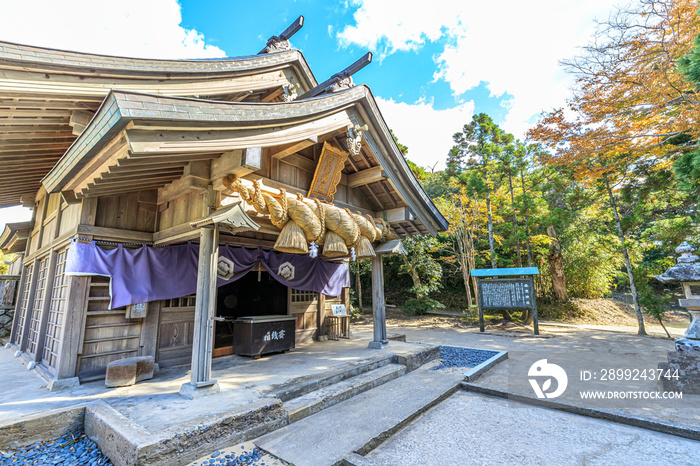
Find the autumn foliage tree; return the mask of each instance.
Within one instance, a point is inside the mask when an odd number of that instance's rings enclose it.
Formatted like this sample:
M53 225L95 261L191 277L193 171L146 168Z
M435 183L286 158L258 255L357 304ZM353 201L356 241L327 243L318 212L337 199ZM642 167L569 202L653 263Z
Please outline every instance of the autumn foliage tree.
M687 0L640 0L635 4L618 10L606 21L600 23L593 40L578 57L563 63L576 78L574 94L567 107L549 112L529 134L530 138L544 144L551 154L542 158L547 164L572 166L579 179L594 183L600 181L608 196L620 240L638 321L640 335L646 335L624 231L622 227L614 193L616 186L632 173L636 165L643 163L648 166L667 167L680 149L673 139L682 134L688 136L687 141L693 144L699 132L700 116L698 102L692 87L677 70L676 62L692 49L692 40L700 30L696 1Z

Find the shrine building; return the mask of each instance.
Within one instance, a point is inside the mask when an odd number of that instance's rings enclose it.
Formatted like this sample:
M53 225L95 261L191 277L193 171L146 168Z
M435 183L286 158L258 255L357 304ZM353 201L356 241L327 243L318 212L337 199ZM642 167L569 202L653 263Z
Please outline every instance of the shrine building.
M354 84L351 76L371 61L370 53L320 84L300 51L292 49L288 39L303 25L301 17L280 35L271 38L260 54L235 58L196 60L156 60L94 55L0 42L0 207L21 205L33 209L32 221L7 225L0 235L0 250L23 255L10 342L16 353L46 380L49 390L103 378L109 362L135 356L152 356L160 368L191 364L191 378L181 392L184 396L217 388L211 376L211 358L237 353L252 356L285 351L333 332L347 333L346 320L336 318L349 308L349 261L367 258L372 260L374 338L369 347L381 348L386 345L382 255L405 253L400 240L404 236L445 231L448 224L415 178L382 116L369 86Z

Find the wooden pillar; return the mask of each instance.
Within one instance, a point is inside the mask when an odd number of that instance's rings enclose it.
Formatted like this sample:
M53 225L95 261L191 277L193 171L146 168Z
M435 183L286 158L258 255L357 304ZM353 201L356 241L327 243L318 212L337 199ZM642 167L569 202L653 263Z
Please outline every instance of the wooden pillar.
M67 292L57 359L55 367L56 371L55 380L49 381L48 389L53 390L78 385L77 370L77 362L78 356L82 351L82 340L86 317L90 278L86 276L74 276L68 276Z
M381 349L388 346L386 327L386 320L384 290L383 263L383 259L382 255L377 255L372 258L372 296L373 318L374 340L369 343L369 348Z
M216 309L216 290L218 251L218 228L216 223L213 228L201 228L200 233L200 242L195 314L194 332L190 382L182 385L179 394L186 398L191 399L220 392L219 386L216 380L211 378L211 370L213 347L213 334L214 330L213 319Z
M320 337L326 335L325 328L325 300L326 296L322 293L318 293L317 300L317 337Z

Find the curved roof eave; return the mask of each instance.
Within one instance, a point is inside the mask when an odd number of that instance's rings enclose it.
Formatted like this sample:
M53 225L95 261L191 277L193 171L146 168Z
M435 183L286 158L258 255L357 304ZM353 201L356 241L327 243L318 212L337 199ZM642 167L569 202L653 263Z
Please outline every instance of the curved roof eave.
M418 182L388 129L369 87L360 85L350 89L307 99L288 102L262 103L246 102L236 103L212 101L191 98L162 96L125 91L114 90L109 93L91 121L55 166L42 181L48 192L56 192L116 134L126 127L129 122L143 120L177 122L181 124L204 123L214 128L257 126L262 122L283 126L321 117L360 104L373 120L372 126L376 131L390 161L390 178L403 186L411 198L406 200L414 209L420 220L433 231L443 231L447 229L448 223ZM166 104L177 105L178 112L162 112L155 109ZM150 103L154 104L154 110L149 108ZM376 156L385 157L383 153Z
M265 54L213 59L153 59L122 57L60 50L0 41L0 64L14 64L26 71L32 70L98 76L108 74L112 76L136 77L163 77L167 79L200 77L205 78L214 76L238 74L245 75L285 65L296 66L309 88L315 87L318 83L301 51L295 49Z

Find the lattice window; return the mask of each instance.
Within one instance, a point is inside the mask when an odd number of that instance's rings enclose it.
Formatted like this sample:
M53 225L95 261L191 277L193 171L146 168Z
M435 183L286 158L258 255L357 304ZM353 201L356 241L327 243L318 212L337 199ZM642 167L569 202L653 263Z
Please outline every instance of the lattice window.
M40 324L46 291L46 281L47 283L49 256L39 261L39 265L36 288L31 316L28 339L27 352L35 355L38 347L38 341L40 328Z
M33 268L32 263L26 266L24 286L21 292L21 298L19 309L18 321L15 335L14 336L13 343L19 345L19 344L24 333L25 327L29 304L28 300L33 276Z
M66 301L68 289L68 277L64 275L67 253L67 249L57 253L53 285L50 301L42 363L49 369L55 369L55 365L57 361L61 333L64 323L64 318L66 307Z
M165 308L190 307L194 307L196 302L195 295L192 295L183 297L164 300L162 306Z
M312 302L316 297L316 293L312 291L305 291L291 289L291 303Z

